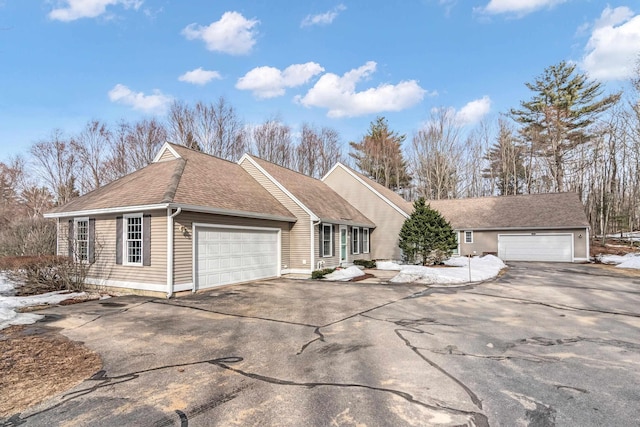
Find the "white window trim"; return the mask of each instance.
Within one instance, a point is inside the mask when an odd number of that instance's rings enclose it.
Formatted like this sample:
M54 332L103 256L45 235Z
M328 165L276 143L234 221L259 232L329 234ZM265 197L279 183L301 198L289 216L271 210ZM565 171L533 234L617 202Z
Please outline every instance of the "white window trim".
M458 230L455 231L456 240L456 244L457 244L456 248L452 254L453 255L455 256L460 255L461 251L460 244L460 240L459 235L460 237L460 231Z
M467 244L473 244L474 241L473 236L473 231L467 230L469 231L464 231L464 243ZM467 241L467 233L471 233L469 234L470 238L470 241Z
M363 233L362 237L363 241L363 253L367 255L370 251L370 230L367 228L363 228ZM365 240L365 234L366 236L366 241ZM366 245L365 246L365 241L366 243Z
M332 228L332 224L325 224L323 223L321 228L322 234L323 256L323 258L333 257L334 255L334 237L332 231L331 233ZM330 247L330 251L328 255L324 250L325 238L325 227L329 227Z
M352 227L352 253L355 255L360 254L359 248L360 244L359 227Z
M144 252L144 219L142 213L137 213L133 214L127 214L123 215L123 226L122 228L123 236L122 240L123 248L122 264L129 266L143 266ZM140 218L141 233L140 258L140 262L135 263L133 262L129 262L128 239L128 218Z
M74 261L78 262L89 263L89 247L90 243L89 238L89 217L79 217L74 219L73 241L72 243L74 247L73 250L73 255ZM78 244L78 228L79 230L78 223L81 222L87 222L87 234L86 259L84 260L79 257Z

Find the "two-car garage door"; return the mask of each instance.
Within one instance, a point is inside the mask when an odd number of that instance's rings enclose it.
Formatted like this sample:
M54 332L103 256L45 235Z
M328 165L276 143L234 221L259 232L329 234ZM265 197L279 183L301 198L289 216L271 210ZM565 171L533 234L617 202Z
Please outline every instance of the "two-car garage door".
M279 230L275 229L254 229L211 226L197 226L195 230L195 267L196 285L198 289L202 289L229 284L278 276L280 259Z
M573 262L573 234L544 234L510 235L502 234L498 236L498 257L505 261L534 261L557 262Z

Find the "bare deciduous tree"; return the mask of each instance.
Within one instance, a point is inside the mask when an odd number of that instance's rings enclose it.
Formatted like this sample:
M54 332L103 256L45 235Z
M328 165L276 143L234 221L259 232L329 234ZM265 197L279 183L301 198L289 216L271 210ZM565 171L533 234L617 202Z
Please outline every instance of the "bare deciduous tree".
M291 129L276 118L272 118L261 124L253 128L251 132L252 140L252 149L258 157L288 168L293 166L294 149L292 144Z
M66 203L79 195L75 186L78 163L71 142L65 138L61 130L54 130L49 139L38 142L31 147L30 152L35 164L37 173L41 179L45 182L55 197L55 201L58 205Z
M134 171L142 168L150 164L157 153L162 144L167 141L167 132L165 126L155 118L141 120L132 124L124 121L120 122L111 143L110 152L107 162L107 172L110 180L114 180Z
M339 133L332 128L324 127L320 129L315 128L307 123L303 124L300 140L296 148L296 167L297 171L306 175L319 178L325 175L335 163L342 161L342 152L339 141Z
M460 130L452 110L441 108L434 112L426 125L414 135L412 142L412 168L415 187L418 196L436 200L441 199L456 198L458 194L459 175L458 170L463 154L460 142Z
M192 107L182 102L174 102L170 109L168 119L169 139L174 142L222 158L230 160L237 160L244 153L247 146L247 137L243 124L232 105L228 103L224 97L220 97L217 102L208 104L201 101L197 103Z
M78 183L81 193L85 193L101 187L105 182L107 178L106 169L106 164L109 147L111 144L112 134L106 124L97 120L92 120L87 123L82 131L71 140L72 149L77 157Z

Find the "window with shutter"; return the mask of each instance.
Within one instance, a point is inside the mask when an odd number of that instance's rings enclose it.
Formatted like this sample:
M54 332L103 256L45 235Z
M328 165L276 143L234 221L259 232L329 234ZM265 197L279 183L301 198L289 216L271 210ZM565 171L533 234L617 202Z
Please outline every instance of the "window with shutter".
M360 252L360 243L359 228L357 227L353 227L352 230L352 253L355 254L359 254Z

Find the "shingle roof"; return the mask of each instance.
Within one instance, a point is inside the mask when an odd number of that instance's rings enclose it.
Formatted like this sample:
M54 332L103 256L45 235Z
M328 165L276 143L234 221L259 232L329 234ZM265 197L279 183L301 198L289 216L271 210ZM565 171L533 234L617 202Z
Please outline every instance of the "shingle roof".
M151 164L145 167L71 201L65 204L52 209L50 213L74 212L87 210L157 204L163 203L169 184L176 179L176 172L184 166L184 160L177 159L172 161Z
M170 203L289 218L296 218L238 164L176 145L169 144L182 158L152 164L52 210L51 213L77 212L77 211Z
M318 217L322 220L375 227L375 224L323 182L319 180L253 156L249 156L261 167Z
M490 197L428 201L433 209L437 210L457 229L476 229L535 228L589 227L589 224L582 203L576 193L548 193L546 194L538 194Z
M427 201L432 207L440 212L451 224L455 229L477 229L538 228L589 227L589 224L583 206L577 194L565 192L566 193L555 193L489 197L437 200ZM359 177L375 190L394 204L405 213L410 214L413 210L413 204L406 201L398 194L365 176L343 165L347 169Z

